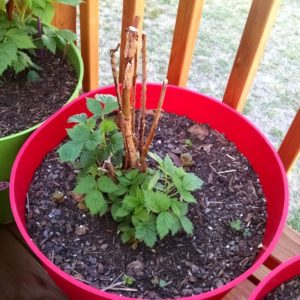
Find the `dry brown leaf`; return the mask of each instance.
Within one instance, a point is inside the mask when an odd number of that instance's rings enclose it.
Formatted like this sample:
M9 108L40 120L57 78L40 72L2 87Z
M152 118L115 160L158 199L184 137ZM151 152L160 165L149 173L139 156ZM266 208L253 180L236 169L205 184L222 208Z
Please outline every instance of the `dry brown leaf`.
M209 130L207 129L205 125L195 124L187 130L187 131L193 135L197 136L200 140L204 140L209 134Z
M210 153L211 149L213 145L214 144L203 144L198 147L201 151L202 148L206 153Z
M180 158L182 162L183 166L190 166L194 165L195 162L194 162L191 154L189 153L182 153L180 156Z
M84 200L84 196L82 195L77 194L73 192L70 193L74 200L78 202L83 202Z
M183 166L183 162L182 161L175 153L169 152L168 154L173 161L173 162L176 167L180 167Z

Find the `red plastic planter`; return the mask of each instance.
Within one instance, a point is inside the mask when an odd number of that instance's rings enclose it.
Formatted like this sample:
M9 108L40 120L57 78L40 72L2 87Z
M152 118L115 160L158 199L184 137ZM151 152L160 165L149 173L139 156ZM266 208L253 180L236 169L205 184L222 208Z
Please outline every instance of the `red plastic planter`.
M277 267L265 277L255 289L250 296L249 300L258 300L263 299L270 292L281 284L295 277L300 275L300 255L299 255L281 264Z
M219 299L232 288L244 280L258 268L270 254L279 238L286 220L288 205L288 192L285 171L277 154L263 135L243 116L220 102L204 95L174 86L168 86L164 106L166 111L180 115L184 115L199 123L208 123L214 128L225 135L228 139L234 142L239 149L248 159L260 178L267 199L268 221L262 249L252 267L238 277L222 287L213 291L183 299ZM22 148L16 160L12 170L10 195L12 208L16 223L22 235L29 246L41 261L53 279L73 300L87 299L91 300L108 299L130 299L98 290L74 279L55 266L38 248L31 239L26 229L25 212L26 194L34 173L48 152L57 146L66 136L66 126L71 126L67 122L68 117L77 113L86 112L86 97L93 97L96 93L115 94L114 88L111 86L93 91L81 96L76 100L61 109L47 120L27 141ZM147 108L154 109L159 98L161 84L148 84L147 89ZM140 99L141 87L140 84L137 88L137 99Z

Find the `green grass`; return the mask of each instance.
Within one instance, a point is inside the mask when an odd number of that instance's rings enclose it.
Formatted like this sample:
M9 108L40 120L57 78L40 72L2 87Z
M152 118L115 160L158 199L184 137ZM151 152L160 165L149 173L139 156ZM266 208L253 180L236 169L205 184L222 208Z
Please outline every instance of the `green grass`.
M276 149L279 146L296 112L300 106L300 87L299 83L300 71L300 0L283 0L279 12L253 85L248 98L244 113L269 139ZM249 9L252 1L248 0L229 0L225 1L213 0L206 0L189 76L188 87L218 98L222 99ZM144 28L148 35L148 50L149 62L148 67L149 81L162 81L166 75L177 11L178 0L147 0L145 13ZM122 4L121 0L112 1L104 0L100 2L100 85L112 84L109 56L109 49L115 46L119 41L121 22ZM290 199L290 221L300 205L300 164L299 160L289 175ZM291 225L299 229L299 217Z

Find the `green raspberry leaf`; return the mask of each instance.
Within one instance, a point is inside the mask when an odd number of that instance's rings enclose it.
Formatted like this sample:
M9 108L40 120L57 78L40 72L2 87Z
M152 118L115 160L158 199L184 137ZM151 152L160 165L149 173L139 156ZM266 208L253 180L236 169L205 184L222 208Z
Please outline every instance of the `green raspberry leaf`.
M103 109L101 103L93 98L87 98L87 106L88 110L96 116L101 117L102 117L103 113Z
M87 194L92 191L97 189L97 183L94 177L90 175L86 175L88 176L80 177L77 184L77 185L74 190L75 193L78 194L82 195L83 194Z
M87 115L85 113L82 113L78 114L71 116L68 120L69 123L73 123L71 122L78 123L85 123L87 120Z
M193 233L193 229L194 229L192 222L185 216L181 216L183 217L180 217L180 222L185 232L190 235Z
M97 184L97 185L100 191L107 193L113 193L117 191L118 189L118 187L110 177L106 176L102 176L98 179Z
M111 132L117 130L118 128L114 120L112 119L105 119L101 122L100 127L101 131L107 133L107 132Z
M197 203L197 201L191 193L192 192L189 192L185 190L179 190L180 195L185 202L192 203Z
M144 191L145 205L149 211L152 211L156 213L161 213L159 212L164 211L168 210L171 204L171 200L169 196L159 191L153 192L155 191Z
M33 43L31 38L27 33L20 29L16 28L11 28L13 29L9 29L6 34L8 38L7 40L12 42L13 43L20 49L26 49L35 48L35 46Z
M12 62L18 59L17 54L17 47L13 42L7 41L5 42L1 42L0 45L0 77L6 69L12 64Z
M203 181L194 174L192 173L188 173L183 177L182 188L188 191L194 191L201 188Z
M43 45L47 48L45 49L47 49L54 54L56 53L56 41L55 39L44 34L43 34L41 38L42 38Z
M94 215L98 213L101 215L105 214L107 210L107 203L104 199L103 195L100 191L94 190L93 190L86 195L85 199L85 203L91 214Z
M75 141L80 143L89 141L91 134L90 129L86 126L82 124L77 124L79 125L76 125L72 128L71 129L67 129L67 132L70 138Z
M99 101L104 104L103 114L109 114L118 109L119 108L119 104L118 103L117 98L111 95L99 95L99 94L94 97Z
M156 231L156 227L155 222L150 221L152 222L139 223L136 227L135 238L144 242L148 247L152 248L156 242L157 240Z
M183 202L177 201L179 200L172 199L171 206L171 208L174 213L177 217L185 216L187 214L188 208L188 204Z
M139 206L140 202L138 198L128 195L126 195L123 201L124 206L129 210L132 210Z
M110 141L110 145L108 147L109 152L114 154L124 149L124 145L122 133L121 132L117 132L111 136Z
M160 171L156 171L150 180L148 184L148 190L152 190L157 183L160 178L161 175Z
M159 235L160 239L163 239L169 232L170 229L171 231L174 222L174 218L172 216L170 212L164 211L159 214L156 221L156 229Z
M82 150L83 146L83 144L79 143L76 141L69 141L61 146L58 150L59 156L61 161L66 162L75 162L75 161L79 156Z
M58 29L57 35L62 38L66 41L68 42L72 42L76 40L77 38L76 34L73 32L69 30L65 29L60 29L59 31Z
M120 207L116 210L115 215L118 218L122 218L128 216L130 214L129 210L128 210L123 206Z

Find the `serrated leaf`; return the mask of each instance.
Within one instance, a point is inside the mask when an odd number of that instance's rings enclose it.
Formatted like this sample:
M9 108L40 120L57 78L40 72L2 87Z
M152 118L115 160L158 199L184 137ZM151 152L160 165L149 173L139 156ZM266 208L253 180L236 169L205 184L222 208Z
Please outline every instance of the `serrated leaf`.
M56 40L52 37L46 36L48 35L43 34L41 38L43 43L43 44L46 48L47 49L54 54L56 53Z
M180 216L180 222L184 230L187 234L191 235L193 232L194 227L192 223L186 216L182 216L181 218Z
M123 201L124 206L127 206L125 207L129 209L127 210L132 210L137 207L140 203L139 199L138 199L135 197L128 195L126 195Z
M174 220L172 216L169 212L165 211L160 213L159 214L156 221L156 229L159 235L160 239L162 239L168 234L170 229L172 228Z
M175 173L176 169L177 169L169 155L166 155L163 162L164 167L164 171L171 175L173 175Z
M156 231L156 227L155 222L149 222L145 223L141 223L136 226L135 238L144 242L148 247L152 248L156 242L157 240Z
M121 218L128 216L130 212L123 206L122 206L118 208L115 213L115 216Z
M100 123L100 127L101 131L105 133L114 131L118 129L117 125L113 119L105 119Z
M103 114L109 114L118 109L119 107L118 102L116 97L111 95L97 94L96 96L95 94L95 99L96 99L102 103L104 104Z
M189 191L194 191L201 188L203 181L194 174L192 173L187 173L183 178L182 184L182 188Z
M187 203L181 202L177 200L173 199L171 203L171 208L175 215L179 217L181 216L185 216L186 215L188 210L188 206Z
M101 104L96 100L92 98L87 98L87 106L88 110L96 116L101 117L102 117L103 113L103 109Z
M93 190L86 195L85 199L85 203L91 214L94 215L99 213L101 215L105 214L107 210L107 203L104 198L102 193L100 191L94 190Z
M171 228L170 229L173 237L177 232L179 232L182 227L182 226L179 219L176 215L172 214L171 215L172 219L173 217L173 223Z
M18 59L17 60L13 62L13 67L16 74L17 74L22 71L25 70L28 65L27 65L26 61L24 61L20 55L18 55Z
M184 190L179 190L179 193L181 197L185 202L192 203L197 203L197 201L193 195L192 196L191 192Z
M126 243L133 238L133 235L131 231L127 231L129 232L122 232L121 236L121 240L124 244Z
M76 186L74 190L75 193L80 195L85 194L87 194L92 191L97 189L97 183L94 177L90 175L86 175L88 176L80 177Z
M83 123L87 121L87 115L85 113L82 113L74 115L70 117L69 116L68 122L71 123L73 122L78 123Z
M31 5L45 9L46 7L46 5L47 1L45 0L32 0L31 3L32 1Z
M91 135L90 129L86 126L82 124L77 124L79 125L76 125L72 128L71 129L67 129L67 132L70 138L75 141L78 142L85 142L89 140Z
M117 132L111 136L110 141L110 145L108 146L110 154L111 153L116 153L124 149L124 145L122 133L121 132Z
M59 156L61 161L66 162L74 162L79 156L82 150L83 146L83 144L75 141L70 141L62 145L58 150Z
M163 166L163 161L157 154L150 152L148 152L148 156L158 163L160 166Z
M116 213L121 206L119 203L113 203L111 207L111 213L112 217L114 220L114 221L118 222L122 221L122 218L118 217L116 214Z
M75 41L77 38L76 34L73 32L69 30L65 29L60 29L62 30L58 30L57 34L66 41L69 42Z
M98 179L97 184L98 188L103 192L108 193L113 193L117 191L118 189L118 187L110 177L103 175L105 176L102 176Z
M37 17L38 17L41 19L42 23L49 24L51 23L55 12L54 8L51 2L42 1L38 0L39 1L34 0L36 1L33 1L32 13ZM43 7L40 5L37 4L39 3L45 3L45 6Z
M155 186L160 178L161 174L160 175L160 171L156 171L150 180L148 184L148 189L151 190L152 190L154 186Z
M0 77L6 69L11 65L14 60L17 60L17 47L14 43L8 41L0 43Z
M144 193L145 205L147 208L147 209L156 213L160 213L160 212L168 210L171 204L171 200L169 196L159 191L145 191Z
M119 229L117 230L123 232L127 232L133 229L132 228L129 224L130 223L124 222L123 222L119 224L117 229Z
M20 29L16 28L11 28L13 29L9 29L6 34L8 38L7 39L13 43L20 49L24 49L35 48L35 46L32 41L31 37L25 32Z

